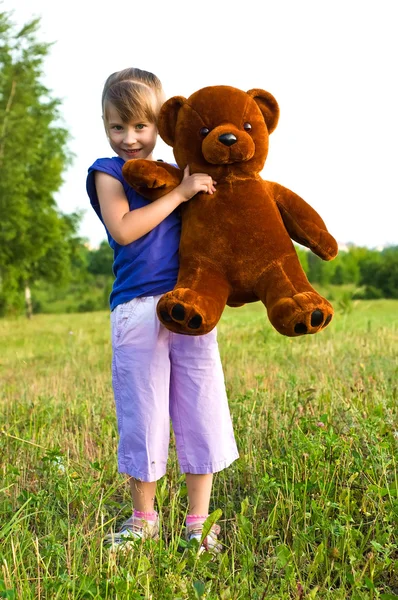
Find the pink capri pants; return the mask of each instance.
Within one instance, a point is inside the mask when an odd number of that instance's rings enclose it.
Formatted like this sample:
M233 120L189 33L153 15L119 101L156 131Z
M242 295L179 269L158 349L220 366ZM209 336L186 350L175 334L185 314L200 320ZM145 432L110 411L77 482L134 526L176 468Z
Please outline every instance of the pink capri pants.
M217 340L216 330L202 336L190 336L172 333L161 324L156 315L156 306L160 296L136 298L115 308L111 314L113 358L112 363L112 374L119 433L118 470L142 481L155 481L165 475L168 455L171 417L180 469L184 473L203 474L214 473L228 467L238 456L229 409Z

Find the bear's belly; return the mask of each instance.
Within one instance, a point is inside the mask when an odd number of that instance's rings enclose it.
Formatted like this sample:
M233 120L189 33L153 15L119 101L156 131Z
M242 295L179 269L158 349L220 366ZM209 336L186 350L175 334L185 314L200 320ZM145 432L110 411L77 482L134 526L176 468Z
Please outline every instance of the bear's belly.
M272 261L277 260L281 255L295 251L289 235L286 230L276 204L265 181L251 181L240 184L234 183L233 192L227 184L218 185L215 195L201 194L189 202L184 212L180 249L181 268L190 268L195 264L206 269L212 267L223 274L230 283L234 291L228 301L235 302L252 302L258 299L253 292L253 287L261 274L266 270Z

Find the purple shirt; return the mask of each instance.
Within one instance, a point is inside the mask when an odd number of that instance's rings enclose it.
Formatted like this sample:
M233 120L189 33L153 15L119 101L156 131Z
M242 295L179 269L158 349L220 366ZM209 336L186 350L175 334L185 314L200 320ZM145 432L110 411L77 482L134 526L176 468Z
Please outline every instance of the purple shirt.
M104 224L110 245L114 252L113 270L115 279L110 297L110 307L112 311L118 304L127 302L136 297L162 294L172 289L176 283L179 265L178 251L181 229L181 222L178 210L175 210L152 230L135 241L123 246L118 244L112 237ZM127 184L122 175L123 159L119 157L97 159L88 170L86 187L91 204L101 221L103 222L95 186L94 173L98 171L106 173L114 177L122 183L131 210L145 206L150 203Z

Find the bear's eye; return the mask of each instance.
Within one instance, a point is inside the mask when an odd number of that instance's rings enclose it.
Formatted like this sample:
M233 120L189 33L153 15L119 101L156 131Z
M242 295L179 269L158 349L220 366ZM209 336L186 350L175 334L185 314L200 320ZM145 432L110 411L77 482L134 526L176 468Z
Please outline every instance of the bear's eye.
M203 137L207 136L210 131L207 127L202 127L199 132L202 137L203 135Z
M245 131L250 131L252 128L251 124L247 122L245 123L244 123L243 127Z

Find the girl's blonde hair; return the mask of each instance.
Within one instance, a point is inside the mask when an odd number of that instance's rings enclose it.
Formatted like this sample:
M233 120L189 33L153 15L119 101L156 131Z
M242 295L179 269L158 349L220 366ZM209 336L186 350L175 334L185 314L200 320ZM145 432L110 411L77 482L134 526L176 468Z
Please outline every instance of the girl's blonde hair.
M136 68L127 68L110 75L105 82L102 97L102 107L104 123L106 129L108 122L108 106L110 103L115 107L119 114L122 121L127 123L132 120L139 121L145 121L156 124L160 109L165 100L164 94L160 80L152 73Z

